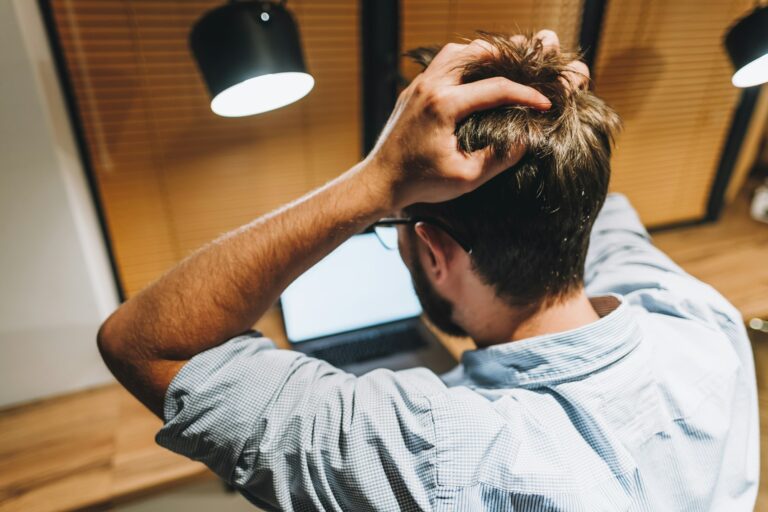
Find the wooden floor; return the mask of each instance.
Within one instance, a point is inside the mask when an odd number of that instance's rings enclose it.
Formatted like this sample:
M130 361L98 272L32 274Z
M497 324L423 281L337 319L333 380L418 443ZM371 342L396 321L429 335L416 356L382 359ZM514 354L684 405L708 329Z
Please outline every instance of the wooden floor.
M200 465L161 449L153 441L160 422L117 385L103 388L6 410L0 412L0 511L41 512L72 510L105 510L115 504L195 478L210 478L210 473ZM654 234L655 243L692 274L715 286L741 310L745 318L759 317L768 318L768 226L751 220L747 214L746 197L728 208L719 223ZM757 511L768 512L768 374L768 336L753 340L759 385L763 440L762 445L763 475ZM271 314L259 327L282 343L284 335L277 315ZM472 345L464 340L448 339L448 348L456 355Z

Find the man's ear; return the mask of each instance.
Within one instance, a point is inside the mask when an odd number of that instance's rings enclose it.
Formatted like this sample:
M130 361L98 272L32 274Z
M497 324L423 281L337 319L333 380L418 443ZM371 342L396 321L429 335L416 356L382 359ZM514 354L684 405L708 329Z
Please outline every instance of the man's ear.
M423 250L418 251L419 257L424 253L422 260L422 266L436 283L446 278L448 270L454 258L456 250L458 246L455 241L442 230L425 222L419 222L413 227L418 237L423 243Z

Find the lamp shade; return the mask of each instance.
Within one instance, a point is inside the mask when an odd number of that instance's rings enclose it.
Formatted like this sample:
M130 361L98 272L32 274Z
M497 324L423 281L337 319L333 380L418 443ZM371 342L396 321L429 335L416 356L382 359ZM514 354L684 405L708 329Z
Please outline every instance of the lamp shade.
M247 116L276 109L296 101L310 92L314 85L314 78L307 72L303 57L299 33L295 21L282 3L245 1L228 3L207 13L194 25L190 34L190 46L211 96L211 108L216 114L227 117Z
M725 45L736 70L732 78L733 85L740 87L749 87L768 82L768 6L758 7L731 27L725 38Z

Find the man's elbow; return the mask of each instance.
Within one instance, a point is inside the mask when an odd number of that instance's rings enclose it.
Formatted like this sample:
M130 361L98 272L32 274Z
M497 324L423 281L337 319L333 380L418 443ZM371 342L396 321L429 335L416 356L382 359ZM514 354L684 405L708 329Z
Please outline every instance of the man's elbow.
M163 419L163 398L170 382L184 362L180 361L166 361L148 357L142 351L141 338L136 335L135 327L126 316L123 311L119 309L103 322L97 334L97 345L102 358L111 372L120 383L146 406L159 417Z
M116 313L113 313L103 322L98 331L96 339L98 349L103 360L112 373L116 375L116 368L127 358L126 347L124 340L124 334L118 326L118 320L115 319Z

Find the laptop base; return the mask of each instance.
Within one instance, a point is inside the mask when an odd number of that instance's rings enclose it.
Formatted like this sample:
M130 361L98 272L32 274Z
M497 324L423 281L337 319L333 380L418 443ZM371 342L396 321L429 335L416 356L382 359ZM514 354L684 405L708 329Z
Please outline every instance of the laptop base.
M375 369L386 368L394 371L416 367L425 367L438 374L446 372L456 366L457 362L445 348L417 317L350 333L346 333L301 343L293 344L292 348L306 353L311 356L323 359L348 372L359 376Z

